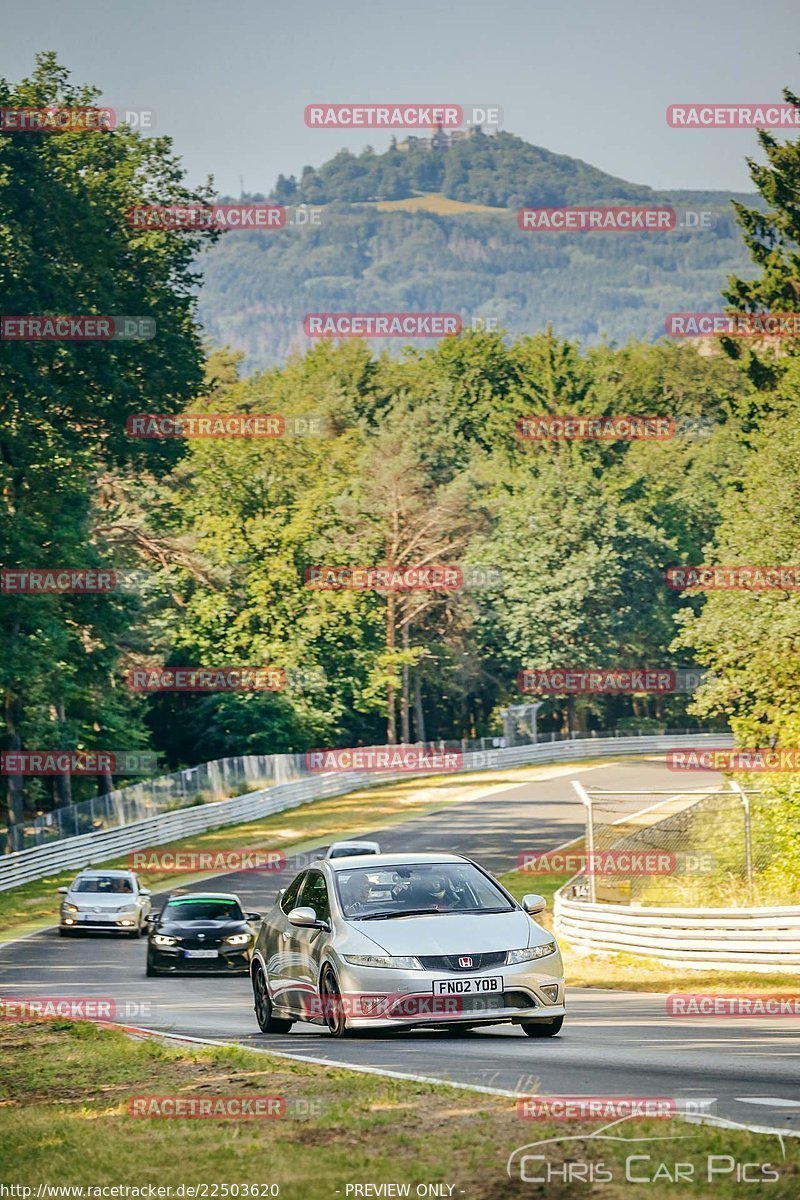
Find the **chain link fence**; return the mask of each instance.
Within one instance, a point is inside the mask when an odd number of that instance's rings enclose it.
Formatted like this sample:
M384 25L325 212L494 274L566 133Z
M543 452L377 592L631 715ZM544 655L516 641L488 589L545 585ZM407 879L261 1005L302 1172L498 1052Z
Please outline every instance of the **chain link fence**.
M572 887L572 898L634 906L728 907L791 904L800 902L800 793L788 783L770 789L732 782L719 789L697 788L667 793L613 792L573 785L586 806L585 871Z

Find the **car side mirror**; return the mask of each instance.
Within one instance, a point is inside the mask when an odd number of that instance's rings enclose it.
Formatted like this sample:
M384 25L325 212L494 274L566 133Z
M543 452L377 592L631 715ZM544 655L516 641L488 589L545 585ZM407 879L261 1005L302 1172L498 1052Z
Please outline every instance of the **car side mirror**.
M309 906L307 907L300 907L293 909L288 913L287 920L292 926L300 928L309 928L330 929L328 922L320 920L316 915L314 909Z
M538 894L525 894L522 899L522 908L530 915L536 915L542 912L546 909L547 905L546 899L542 896Z
M139 890L139 894L142 896L151 896L151 891L147 888L141 887Z
M249 912L245 914L246 920L251 921L261 921L262 917L260 913L256 912Z
M61 886L57 888L57 893L62 894L67 894L69 889L65 886Z
M149 917L149 920L151 924L155 925L161 916L161 911L152 911Z

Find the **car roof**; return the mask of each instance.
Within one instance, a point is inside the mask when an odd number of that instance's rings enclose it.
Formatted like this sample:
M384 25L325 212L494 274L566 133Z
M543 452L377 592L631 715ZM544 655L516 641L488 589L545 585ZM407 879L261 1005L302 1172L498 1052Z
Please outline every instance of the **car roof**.
M94 868L82 870L76 878L87 877L117 877L128 878L136 874L134 871L121 869L98 869Z
M359 839L357 840L341 840L331 843L329 850L341 847L370 847L380 845L377 841L365 839Z
M239 896L233 893L211 892L193 892L187 891L183 892L171 893L168 898L168 902L174 900L186 900L190 899L199 900L217 900L234 901L239 902Z
M373 869L403 866L428 865L439 865L462 864L468 861L463 855L443 853L383 853L379 854L357 855L339 859L329 859L325 860L331 869L335 871L348 870L361 865L367 866Z

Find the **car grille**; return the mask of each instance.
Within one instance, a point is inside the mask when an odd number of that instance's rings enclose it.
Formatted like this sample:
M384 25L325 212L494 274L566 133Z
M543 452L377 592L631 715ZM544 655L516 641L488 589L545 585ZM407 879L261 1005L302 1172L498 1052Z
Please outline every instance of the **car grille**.
M179 942L179 947L183 949L201 950L204 949L216 949L221 947L222 943L222 938L209 936L202 940L195 938L181 938Z
M480 954L471 954L440 956L417 956L425 969L456 972L481 970L505 965L507 951L499 951ZM459 963L459 958L468 958L472 962L465 966Z

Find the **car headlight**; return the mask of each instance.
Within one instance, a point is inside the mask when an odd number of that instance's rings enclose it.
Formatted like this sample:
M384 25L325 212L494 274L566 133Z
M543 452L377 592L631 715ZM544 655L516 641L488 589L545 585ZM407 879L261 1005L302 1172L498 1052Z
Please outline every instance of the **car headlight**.
M542 958L547 956L556 952L557 946L556 941L551 941L533 947L507 951L506 965L512 965Z
M135 914L138 910L136 904L127 904L116 909L116 913L131 913Z
M416 957L408 956L384 956L362 955L344 955L344 960L351 965L368 967L389 968L404 970L422 969L419 961Z
M242 933L229 936L224 939L224 943L228 945L246 945L251 939L251 935L246 933Z
M153 938L154 945L165 946L172 946L177 944L178 939L167 935L157 934Z
M78 906L74 904L68 903L64 903L63 908L64 912L76 913L80 911Z

